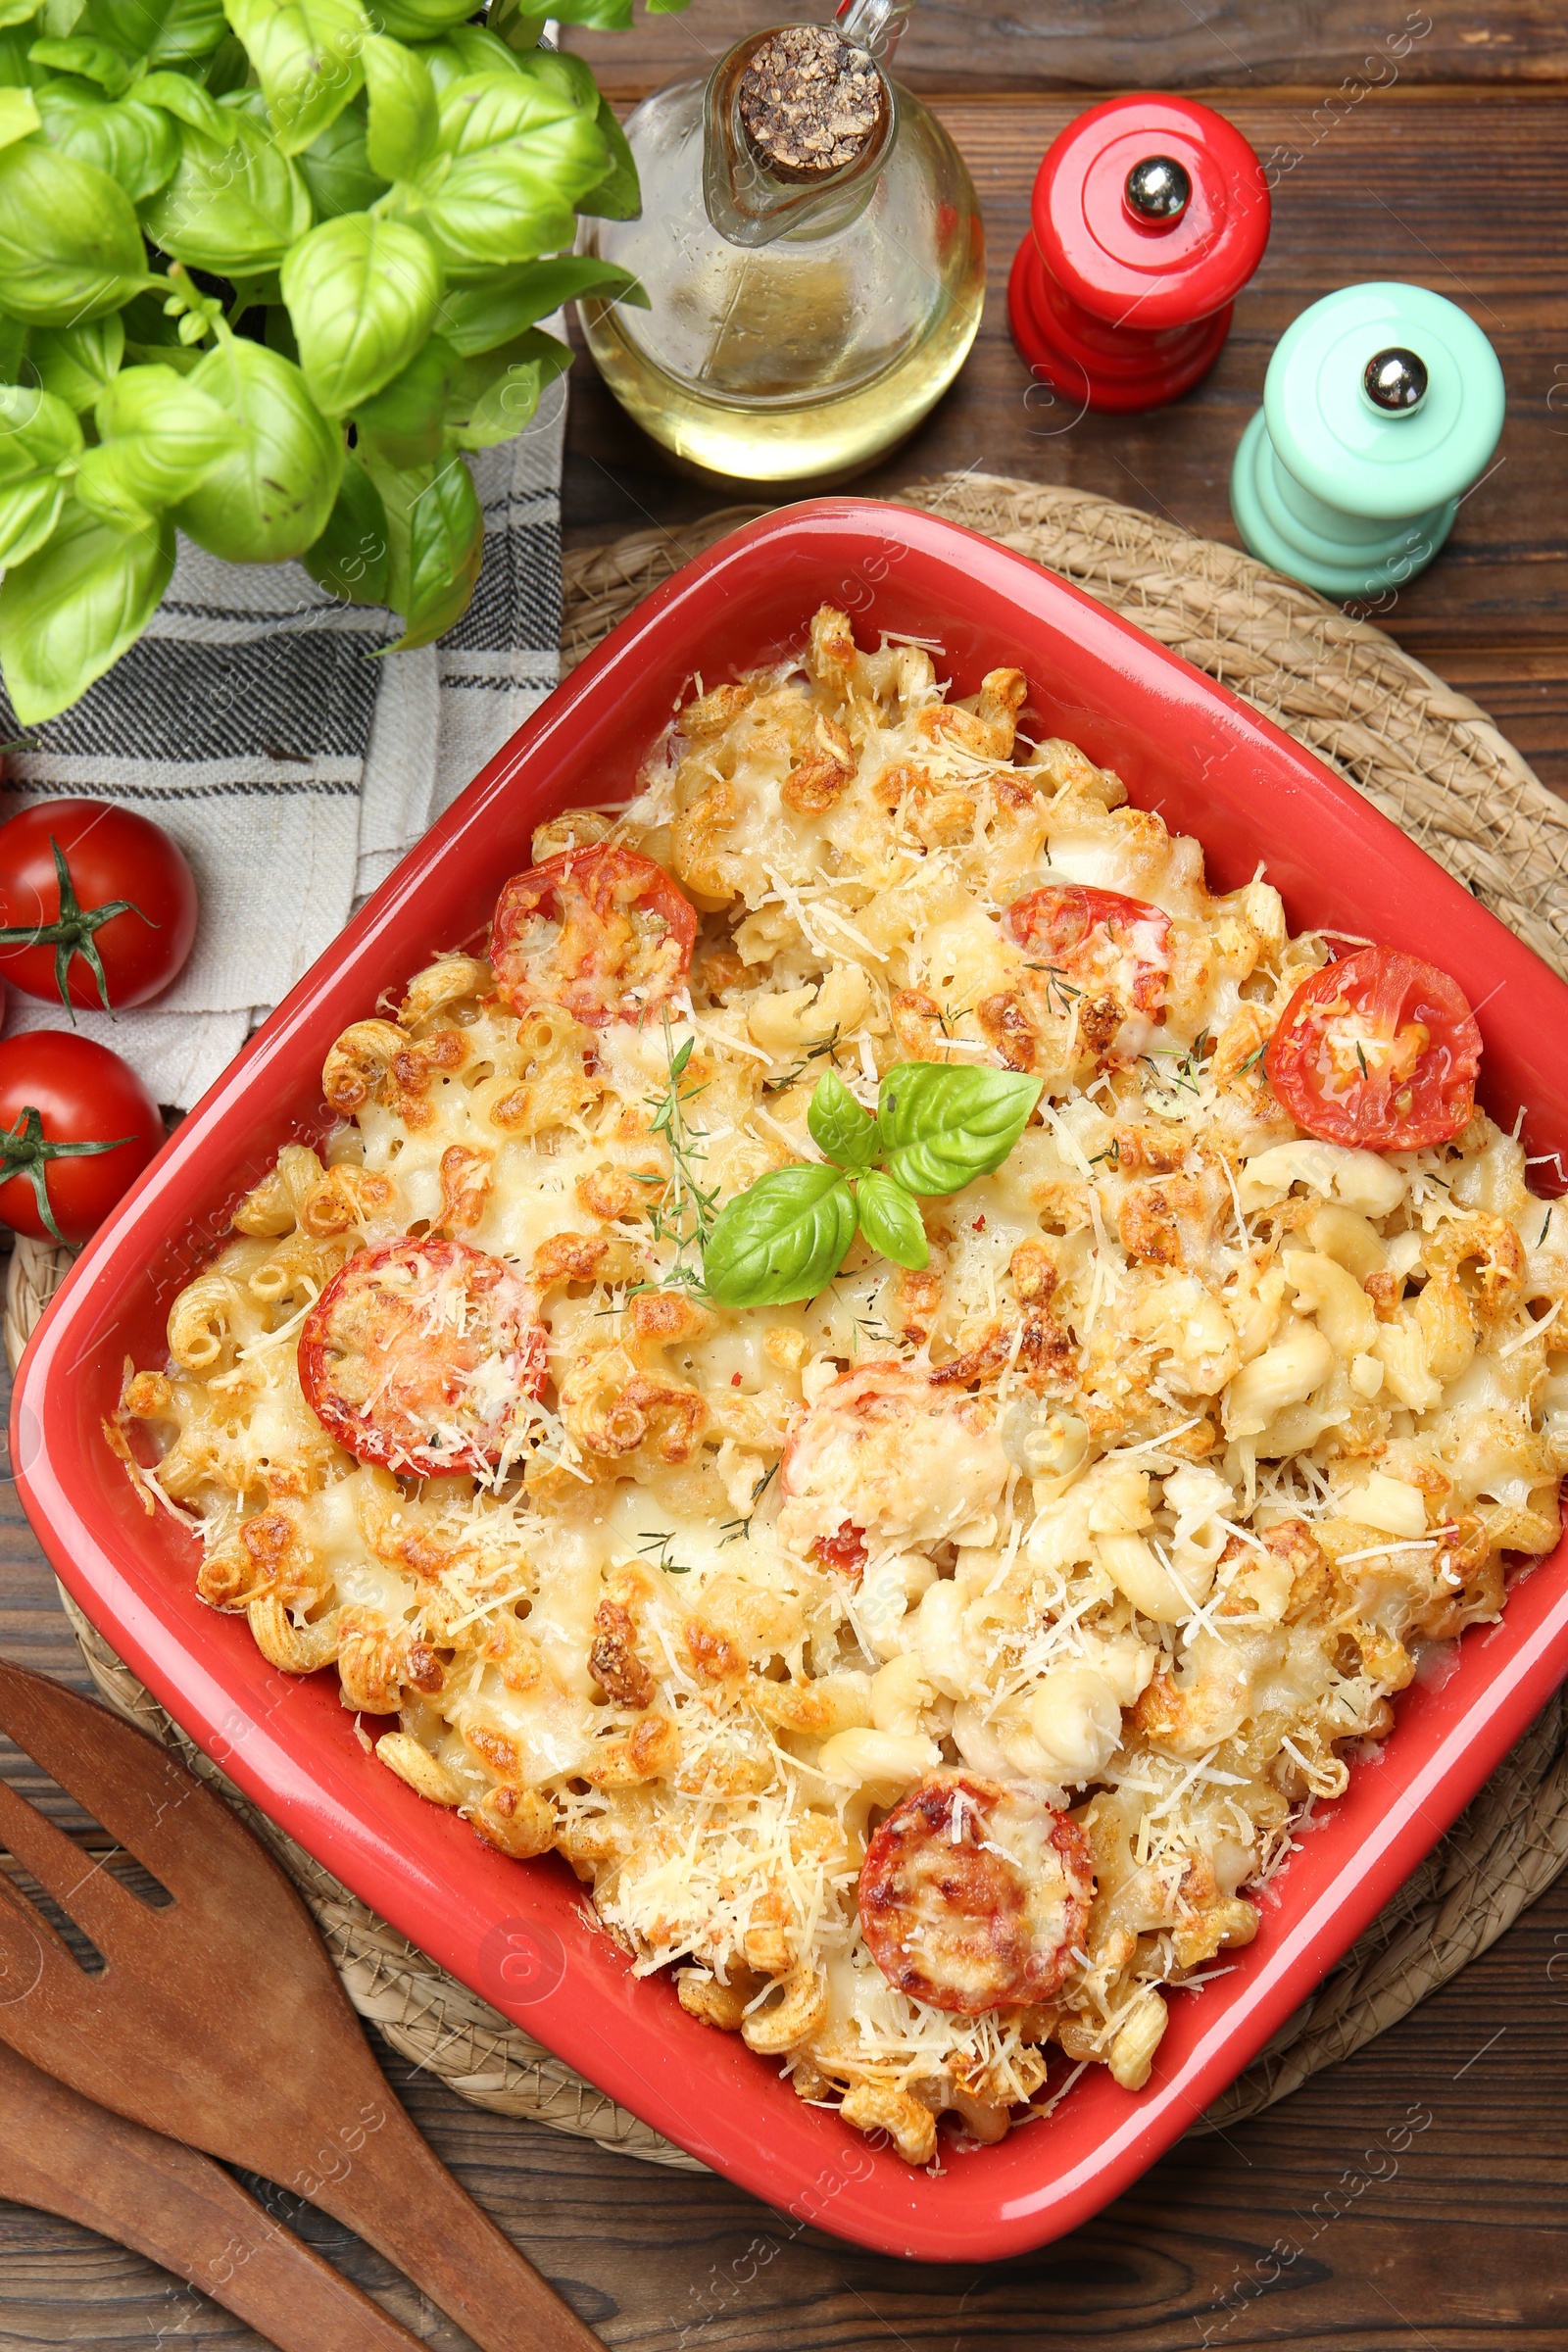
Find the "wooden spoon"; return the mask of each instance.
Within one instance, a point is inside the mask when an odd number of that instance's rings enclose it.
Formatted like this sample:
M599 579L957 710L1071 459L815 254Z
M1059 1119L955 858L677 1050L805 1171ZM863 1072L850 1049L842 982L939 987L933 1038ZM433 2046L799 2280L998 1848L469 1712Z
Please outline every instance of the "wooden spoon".
M420 2352L416 2339L273 2218L212 2160L89 2102L0 2042L0 2196L63 2216L142 2253L226 2307L286 2352Z
M163 1884L172 1901L153 1909L103 1868L84 1869L80 1849L13 1789L0 1783L0 1839L99 1950L107 1967L87 1975L39 1911L0 1878L0 1965L8 1982L31 1988L0 2005L0 2036L49 2074L132 2120L295 2189L369 2240L488 2352L599 2352L598 2340L462 2190L390 2093L308 1912L289 1881L228 1808L166 1749L98 1706L34 1673L0 1662L0 1726Z

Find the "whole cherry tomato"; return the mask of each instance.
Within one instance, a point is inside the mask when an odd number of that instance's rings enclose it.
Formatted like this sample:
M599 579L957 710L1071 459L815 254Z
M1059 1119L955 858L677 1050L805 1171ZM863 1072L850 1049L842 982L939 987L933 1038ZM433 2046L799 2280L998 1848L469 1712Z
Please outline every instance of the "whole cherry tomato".
M197 922L196 885L181 851L160 827L131 809L88 798L42 801L0 825L0 973L27 995L66 1005L122 1010L156 998L175 978L190 953Z
M31 1031L0 1042L0 1220L30 1240L80 1243L91 1235L162 1146L165 1136L162 1116L142 1081L121 1057L103 1046L69 1031Z
M1300 1129L1325 1141L1378 1151L1408 1151L1460 1134L1472 1115L1482 1048L1478 1027L1458 983L1439 968L1393 947L1372 946L1320 968L1295 990L1267 1049L1264 1065L1275 1093Z

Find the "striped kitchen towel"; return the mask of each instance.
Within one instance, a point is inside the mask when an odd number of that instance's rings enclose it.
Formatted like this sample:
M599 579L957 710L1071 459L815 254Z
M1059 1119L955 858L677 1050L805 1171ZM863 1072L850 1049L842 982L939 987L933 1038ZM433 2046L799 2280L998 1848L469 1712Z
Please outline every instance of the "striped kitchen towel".
M548 386L537 418L517 439L469 459L487 522L481 575L469 611L437 645L372 660L398 631L386 611L339 605L298 565L227 565L181 537L174 578L144 638L69 711L29 733L29 748L8 754L0 815L44 797L75 794L126 803L162 824L181 846L194 870L202 909L191 960L157 1004L117 1017L78 1010L78 1026L133 1062L160 1102L188 1109L234 1054L263 1012L281 999L381 879L557 683L561 586L560 485L566 382ZM5 1033L66 1025L65 1011L11 991ZM20 732L0 698L7 739Z

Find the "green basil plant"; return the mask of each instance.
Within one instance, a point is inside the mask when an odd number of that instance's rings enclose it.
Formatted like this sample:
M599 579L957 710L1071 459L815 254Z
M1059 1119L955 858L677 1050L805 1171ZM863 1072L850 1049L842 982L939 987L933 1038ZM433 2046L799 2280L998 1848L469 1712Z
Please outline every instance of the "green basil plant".
M1042 1081L995 1068L913 1062L898 1064L881 1079L876 1115L865 1110L835 1071L818 1080L808 1113L808 1132L827 1159L768 1172L729 1201L715 1220L704 1252L705 1287L715 1303L735 1308L795 1302L814 1296L837 1274L858 1231L874 1250L901 1266L917 1270L928 1263L928 1242L916 1196L944 1196L1001 1167L1020 1138L1042 1091Z
M404 621L398 649L427 644L462 615L478 576L484 521L464 456L521 431L570 353L537 321L586 291L645 305L638 282L616 267L571 255L577 215L634 218L640 197L628 145L583 60L540 45L545 17L494 0L482 24L460 0L0 0L0 670L19 720L33 725L65 710L139 637L170 581L178 530L235 564L302 560L316 580L346 601L390 604ZM633 0L550 0L554 20L611 29L629 26ZM646 0L651 14L680 10L687 0Z

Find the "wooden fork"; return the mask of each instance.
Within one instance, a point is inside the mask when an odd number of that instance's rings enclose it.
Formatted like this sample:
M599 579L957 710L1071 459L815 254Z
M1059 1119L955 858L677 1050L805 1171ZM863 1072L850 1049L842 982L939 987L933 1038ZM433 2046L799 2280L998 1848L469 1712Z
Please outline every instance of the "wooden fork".
M0 2196L63 2216L148 2256L229 2309L285 2352L418 2352L416 2339L264 2210L228 2174L208 2158L91 2103L0 2042Z
M88 1975L35 1906L0 1877L0 1984L29 1988L0 2004L0 2037L56 2079L132 2120L298 2191L373 2243L487 2352L602 2352L596 2338L466 2195L414 2127L382 2077L307 1909L282 1872L216 1794L147 1736L46 1678L0 1661L0 1727L163 1885L172 1901L152 1909L6 1785L0 1783L0 1840L99 1950L107 1966Z

